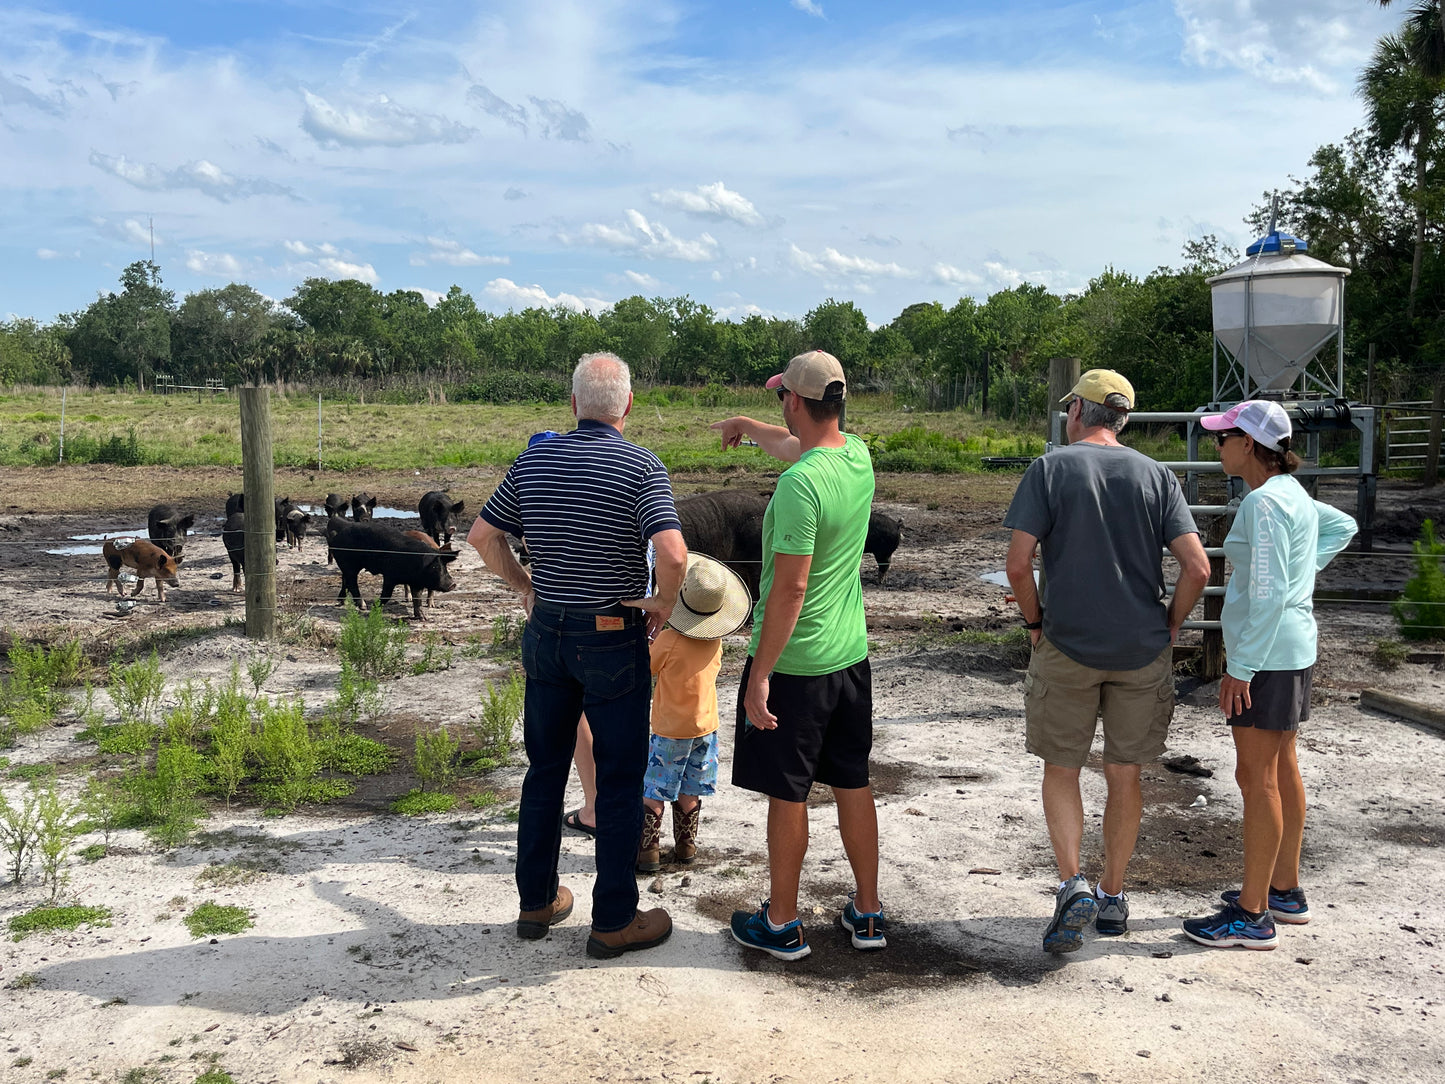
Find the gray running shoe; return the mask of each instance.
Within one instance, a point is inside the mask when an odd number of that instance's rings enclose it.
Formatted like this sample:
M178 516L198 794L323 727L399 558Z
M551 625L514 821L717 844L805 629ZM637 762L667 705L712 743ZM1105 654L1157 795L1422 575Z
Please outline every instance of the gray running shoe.
M1105 893L1098 898L1098 908L1095 920L1096 931L1102 936L1118 936L1127 932L1127 921L1129 914L1127 895L1122 893L1116 897Z
M1067 880L1057 891L1055 912L1043 938L1043 950L1053 953L1063 953L1075 951L1081 947L1083 939L1080 931L1093 919L1098 904L1087 880L1081 873Z

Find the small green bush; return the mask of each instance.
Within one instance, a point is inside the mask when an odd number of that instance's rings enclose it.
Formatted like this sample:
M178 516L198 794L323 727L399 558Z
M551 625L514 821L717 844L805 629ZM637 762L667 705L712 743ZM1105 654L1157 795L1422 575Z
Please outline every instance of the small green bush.
M349 663L360 677L372 679L380 679L398 676L404 668L407 629L404 623L387 619L377 603L364 615L351 608L344 610L338 642L338 648L344 662Z
M1413 544L1416 569L1415 574L1405 585L1400 598L1391 605L1403 638L1411 640L1445 639L1445 543L1437 539L1434 521L1425 520L1420 539Z
M1390 639L1381 639L1376 642L1371 656L1374 664L1383 671L1394 671L1399 669L1406 660L1408 649L1405 644L1398 640Z
M354 734L346 733L324 738L317 742L319 759L322 767L359 776L379 774L389 769L397 754L383 743Z
M454 739L444 724L431 731L418 730L415 735L413 769L424 787L446 788L455 776L455 768L460 749L459 743Z
M73 905L38 907L10 919L7 925L14 940L18 941L33 933L75 929L86 924L94 926L110 926L110 908Z
M447 393L452 402L480 402L494 404L532 403L563 403L568 401L571 389L561 381L532 373L512 370L497 370L480 376L471 382L456 386Z
M61 799L51 783L37 794L37 845L42 875L42 883L50 889L50 903L54 904L60 897L69 879L66 863L75 840L81 831L81 805L68 803Z
M148 751L159 733L158 728L151 724L140 720L134 720L123 723L103 726L94 735L100 752L111 755L122 755L135 756ZM92 736L89 731L81 736Z
M423 648L421 657L411 667L412 674L417 675L449 669L453 659L453 647L443 642L437 633L427 633L423 638Z
M309 784L320 769L319 752L311 738L301 702L273 703L262 699L256 702L260 717L260 725L255 744L255 753L258 763L258 777L264 783L267 802L283 810L293 810L306 798Z
M249 913L242 907L217 904L213 901L204 901L181 919L193 937L200 938L226 934L239 934L252 927L253 921Z
M167 742L158 749L153 773L138 769L127 776L125 784L135 807L136 819L159 844L168 847L178 846L191 834L204 814L204 808L197 797L206 784L207 762L196 749L184 742Z
M413 790L391 803L390 807L393 812L404 815L413 816L448 812L454 807L457 801L456 795Z
M164 677L161 671L157 652L153 649L147 658L138 659L129 665L123 665L117 659L111 663L109 689L112 700L124 721L152 723L164 688Z
M506 681L493 682L485 680L482 698L482 720L470 726L480 746L479 754L500 764L507 763L514 747L514 730L523 713L525 698L525 685L514 671Z

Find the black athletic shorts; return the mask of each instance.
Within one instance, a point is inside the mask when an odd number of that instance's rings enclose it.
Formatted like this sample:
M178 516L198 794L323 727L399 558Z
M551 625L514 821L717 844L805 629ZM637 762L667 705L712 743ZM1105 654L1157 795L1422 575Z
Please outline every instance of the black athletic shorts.
M1251 706L1228 720L1229 725L1275 731L1297 731L1300 722L1309 720L1313 666L1297 670L1258 671L1251 680L1250 691Z
M749 657L743 672L738 695L732 781L733 785L791 802L805 802L813 782L844 789L858 789L869 785L868 763L872 741L871 667L867 659L843 670L814 677L772 673L767 707L779 722L775 730L763 730L752 726L746 719L744 701L753 659Z

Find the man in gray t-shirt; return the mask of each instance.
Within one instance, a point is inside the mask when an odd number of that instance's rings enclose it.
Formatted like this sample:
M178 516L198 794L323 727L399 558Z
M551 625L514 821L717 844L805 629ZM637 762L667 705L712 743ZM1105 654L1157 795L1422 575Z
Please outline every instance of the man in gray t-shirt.
M1116 372L1098 369L1085 373L1068 397L1067 445L1032 463L1019 486L1003 523L1013 531L1006 567L1009 580L1035 646L1025 683L1027 749L1044 760L1043 805L1061 879L1054 915L1044 937L1045 951L1069 952L1082 945L1081 929L1093 918L1101 935L1125 933L1128 910L1122 882L1140 827L1140 766L1162 753L1173 708L1172 642L1207 581L1210 567L1176 477L1169 469L1117 442L1135 401L1131 384ZM1078 869L1084 821L1079 779L1101 713L1105 739L1103 759L1108 795L1104 816L1105 864L1095 890ZM1172 601L1166 601L1161 555L1166 546L1181 565ZM1033 559L1041 545L1045 583L1042 600L1035 586Z

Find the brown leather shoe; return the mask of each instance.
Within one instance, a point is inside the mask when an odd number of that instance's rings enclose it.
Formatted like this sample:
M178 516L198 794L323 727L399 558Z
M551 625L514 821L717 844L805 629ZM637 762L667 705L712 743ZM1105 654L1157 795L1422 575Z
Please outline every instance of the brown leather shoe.
M637 872L655 872L661 869L661 858L660 839L663 821L662 811L655 812L644 806L644 818L642 832L636 864Z
M672 819L675 844L674 851L674 862L688 864L695 860L697 853L697 839L699 831L702 803L699 798L697 805L690 810L683 810L678 802L672 802Z
M539 910L521 911L516 926L517 935L523 939L536 940L545 937L551 926L564 920L571 914L573 907L573 895L567 887L559 885L556 896L550 905Z
M666 910L660 907L644 911L638 911L630 924L622 929L606 933L599 933L594 929L589 937L586 948L587 956L599 959L612 959L626 952L644 950L660 945L668 939L672 931L672 921Z

